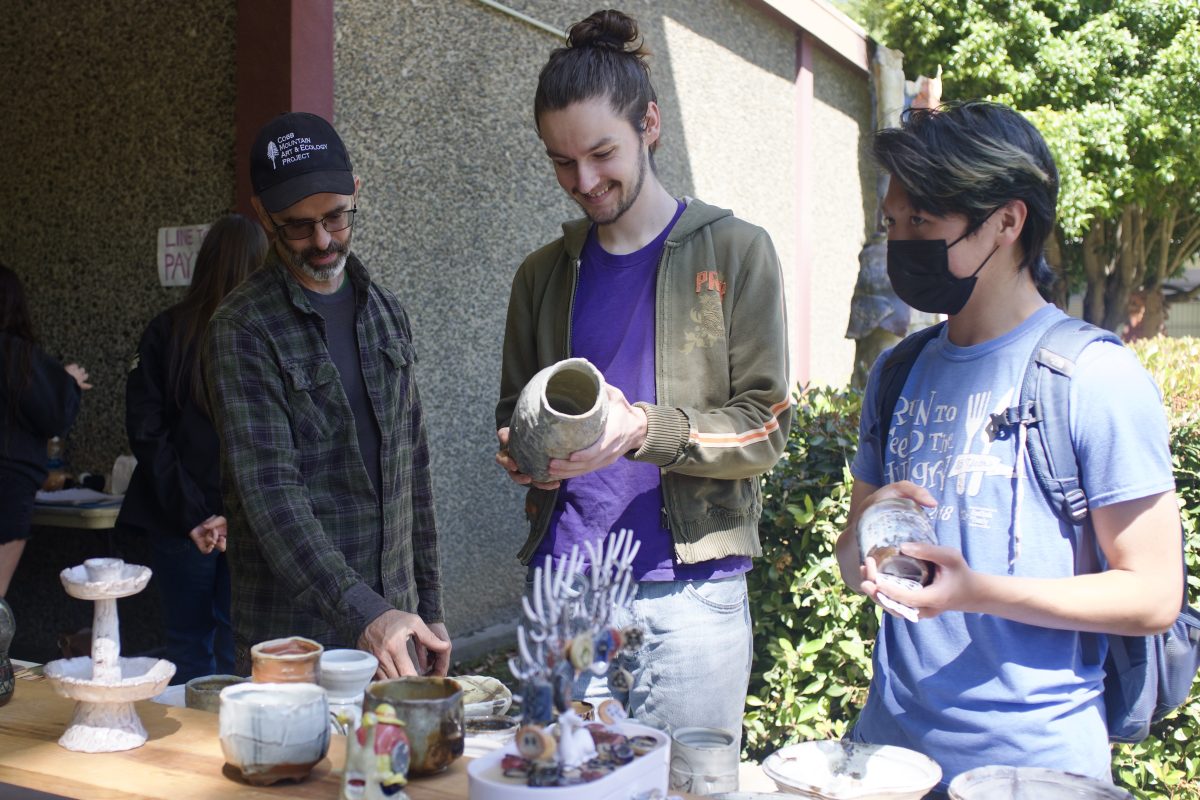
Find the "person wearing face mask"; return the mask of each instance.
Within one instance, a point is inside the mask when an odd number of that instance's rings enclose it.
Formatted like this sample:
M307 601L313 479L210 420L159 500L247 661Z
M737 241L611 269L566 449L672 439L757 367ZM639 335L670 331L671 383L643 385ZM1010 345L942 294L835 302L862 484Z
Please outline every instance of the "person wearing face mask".
M1001 104L972 102L906 112L900 127L877 132L873 153L891 180L882 208L888 232L888 272L897 296L917 309L948 316L947 324L917 355L889 420L875 419L885 352L874 365L866 389L848 524L836 547L846 585L887 608L877 640L869 698L850 735L857 741L898 745L927 753L943 766L941 791L957 774L982 765L1041 766L1111 780L1103 689L1104 634L1145 635L1166 630L1179 611L1183 584L1180 566L1181 533L1165 419L1158 390L1130 351L1104 340L1086 346L1071 372L1069 418L1046 423L1068 425L1090 511L1082 546L1033 481L1022 437L1008 436L994 417L1016 404L1027 363L1042 333L1067 315L1044 300L1038 289L1053 277L1042 251L1054 225L1059 173L1042 137L1024 117ZM898 585L879 573L874 558L860 559L855 529L865 510L888 498L907 498L927 509L937 544L904 544L901 552L933 564L933 581L924 586ZM1100 552L1105 568L1087 567L1086 550Z

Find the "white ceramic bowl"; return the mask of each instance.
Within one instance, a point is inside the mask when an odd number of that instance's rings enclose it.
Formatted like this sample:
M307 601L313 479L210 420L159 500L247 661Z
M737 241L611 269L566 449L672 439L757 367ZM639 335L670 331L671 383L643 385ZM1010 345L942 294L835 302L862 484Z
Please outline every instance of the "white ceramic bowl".
M767 757L762 766L764 773L778 784L782 791L821 800L919 800L940 780L942 772L938 764L923 754L895 746L863 744L837 740L803 742L785 747Z
M1133 800L1129 793L1108 783L1077 775L1043 768L1000 766L985 766L959 774L949 784L949 795L952 800Z
M326 689L331 703L360 702L366 686L372 679L378 666L378 660L372 653L354 649L334 649L325 651L320 657L320 685Z
M498 680L489 676L476 675L474 676L455 676L454 680L460 684L463 690L464 715L468 717L481 716L503 716L512 704L512 692Z
M219 727L220 742L227 763L239 770L246 781L256 785L265 785L284 779L301 780L326 755L330 738L329 711L326 691L322 687L309 683L244 683L225 688L220 694Z

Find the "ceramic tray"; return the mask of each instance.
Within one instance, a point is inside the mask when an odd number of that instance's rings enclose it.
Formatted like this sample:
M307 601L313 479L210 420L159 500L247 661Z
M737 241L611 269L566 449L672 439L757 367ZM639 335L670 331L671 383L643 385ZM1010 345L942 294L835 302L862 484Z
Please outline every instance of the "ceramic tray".
M658 730L627 722L613 727L627 736L645 735L653 737L659 743L658 747L601 779L590 783L561 787L529 787L522 778L504 778L500 765L504 755L517 753L513 743L467 763L469 800L626 800L643 793L657 791L667 796L670 751L669 742L665 734Z

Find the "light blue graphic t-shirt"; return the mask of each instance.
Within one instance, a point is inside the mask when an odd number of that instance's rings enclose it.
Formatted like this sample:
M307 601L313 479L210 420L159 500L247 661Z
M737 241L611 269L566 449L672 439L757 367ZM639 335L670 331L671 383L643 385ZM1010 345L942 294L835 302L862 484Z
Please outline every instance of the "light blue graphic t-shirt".
M933 757L943 768L943 787L958 773L982 765L1039 766L1110 779L1110 759L1102 696L1104 637L1025 624L978 613L950 612L912 623L885 614L874 652L874 672L869 697L853 735L860 740L908 747ZM1016 404L1029 354L1044 331L1066 315L1048 304L1007 334L976 346L957 347L943 334L924 348L907 380L883 442L871 438L881 356L869 379L860 428L860 447L852 466L854 478L879 487L905 478L930 491L939 504L930 512L939 544L960 549L971 569L990 574L1059 579L1076 573L1074 532L1054 515L1021 450L1025 475L1017 477L1018 437L992 424L990 416ZM1071 380L1069 425L1091 509L1173 490L1167 425L1158 390L1131 351L1112 343L1094 343L1082 353Z

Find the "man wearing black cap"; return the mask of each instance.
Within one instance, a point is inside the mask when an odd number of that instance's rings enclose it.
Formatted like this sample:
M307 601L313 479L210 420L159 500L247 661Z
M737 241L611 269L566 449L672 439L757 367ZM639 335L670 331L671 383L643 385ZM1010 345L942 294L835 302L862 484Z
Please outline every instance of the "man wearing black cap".
M427 443L413 370L416 359L408 317L394 295L374 282L350 249L359 183L339 135L327 121L311 113L286 113L261 129L251 154L253 205L274 243L266 264L230 295L210 320L205 357L212 415L221 438L236 655L240 671L249 672L249 647L263 640L293 635L307 636L327 646L360 647L377 655L383 676L447 671L451 646L443 617Z

